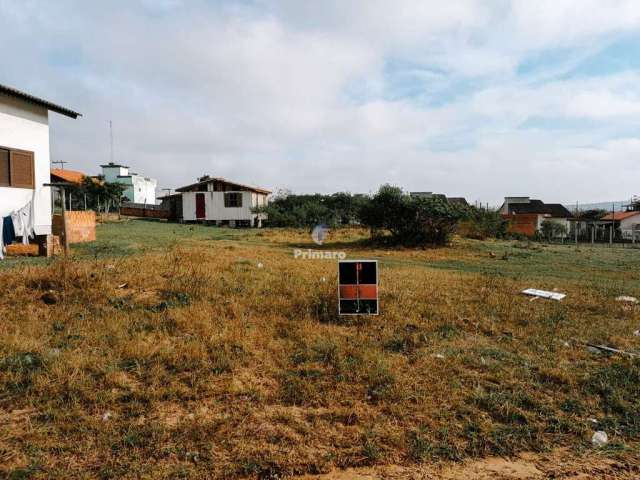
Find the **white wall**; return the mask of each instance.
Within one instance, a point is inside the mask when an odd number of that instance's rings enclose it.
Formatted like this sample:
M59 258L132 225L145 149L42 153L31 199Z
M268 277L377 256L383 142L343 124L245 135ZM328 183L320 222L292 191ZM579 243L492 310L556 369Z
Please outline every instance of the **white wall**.
M186 192L182 193L183 208L183 219L186 221L193 221L198 220L196 217L196 194L201 193L205 196L205 220L210 221L245 220L252 221L257 215L251 212L252 207L267 204L266 195L245 191L237 192L242 194L242 207L225 208L224 203L224 194L229 192L219 192L208 191L204 192Z
M34 152L35 192L34 206L35 216L35 230L38 235L51 234L51 195L50 188L42 185L50 182L50 161L48 115L47 109L16 99L0 95L0 146L31 151ZM5 217L15 210L22 208L33 198L34 190L8 187L0 187L0 217Z
M639 214L623 219L620 223L620 227L622 234L623 238L631 239L634 231L638 231L640 228L640 212Z
M102 170L105 181L109 183L118 183L118 176L124 176L128 175L128 168L123 166L117 165L112 166L102 166Z
M130 202L144 204L156 204L156 193L157 181L137 174L129 174L129 168L117 165L112 166L103 166L102 169L105 181L111 183L118 183L128 186L123 192L123 197L128 198Z
M547 220L550 221L563 225L566 229L567 234L563 236L567 237L569 230L570 232L571 221L570 223L568 219L562 218L558 218L548 217L545 215L538 215L538 224L537 228L539 232L540 231L542 226L542 223Z
M135 175L132 178L133 185L134 203L149 204L156 205L156 193L157 181L153 179L149 179L141 176Z

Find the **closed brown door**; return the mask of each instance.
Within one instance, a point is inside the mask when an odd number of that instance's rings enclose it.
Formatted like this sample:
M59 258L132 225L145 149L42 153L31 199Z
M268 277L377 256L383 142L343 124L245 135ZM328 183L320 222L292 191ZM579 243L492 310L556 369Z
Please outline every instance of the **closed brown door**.
M196 218L199 219L205 219L205 194L203 193L197 193L196 196Z

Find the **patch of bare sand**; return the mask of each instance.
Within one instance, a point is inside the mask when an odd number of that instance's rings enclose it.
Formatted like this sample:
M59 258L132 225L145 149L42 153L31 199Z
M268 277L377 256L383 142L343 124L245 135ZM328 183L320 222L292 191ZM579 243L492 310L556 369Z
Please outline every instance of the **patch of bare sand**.
M399 480L403 479L416 480L455 480L459 479L488 480L538 480L545 479L580 480L596 479L615 480L635 480L640 478L640 466L636 460L616 460L604 457L594 452L589 452L583 456L575 456L564 450L557 450L549 454L537 454L525 453L511 459L492 457L484 459L463 462L459 464L447 464L439 466L428 465L411 467L404 467L395 465L335 471L322 475L301 477L305 480L375 480L380 479Z

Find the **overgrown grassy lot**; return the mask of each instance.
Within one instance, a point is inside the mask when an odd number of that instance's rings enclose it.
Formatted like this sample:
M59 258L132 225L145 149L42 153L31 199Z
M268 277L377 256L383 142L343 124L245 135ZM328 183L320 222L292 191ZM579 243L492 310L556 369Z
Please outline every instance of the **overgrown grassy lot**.
M581 342L604 344L628 351L640 351L640 307L614 301L619 294L640 296L640 251L632 249L544 246L513 242L479 242L456 239L451 247L432 250L369 249L361 241L364 231L335 232L323 247L314 246L306 232L237 230L136 221L99 226L97 243L74 246L71 259L8 259L0 272L0 473L10 478L196 478L271 477L328 471L334 468L389 464L409 465L565 447L595 455L617 456L635 467L640 459L640 359L589 352ZM378 258L381 262L381 316L340 318L336 313L336 265L334 261L293 259L292 248L339 249L354 257ZM569 295L563 302L533 301L518 292L526 287L557 289ZM589 441L594 430L606 430L611 443L596 452Z

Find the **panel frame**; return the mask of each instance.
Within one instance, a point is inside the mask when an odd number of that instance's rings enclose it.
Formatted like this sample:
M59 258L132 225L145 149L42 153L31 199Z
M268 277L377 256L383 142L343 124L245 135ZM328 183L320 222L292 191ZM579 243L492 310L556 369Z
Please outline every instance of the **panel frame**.
M379 264L378 260L366 259L346 259L338 261L338 284L337 289L338 311L339 316L355 316L359 315L376 316L380 316L380 294L379 290L380 286L379 281ZM374 263L376 270L376 281L375 285L377 294L376 303L377 308L375 313L343 313L341 306L341 298L340 293L341 287L345 287L349 285L340 283L340 274L339 269L341 264L345 264L348 263ZM374 285L372 284L357 284L360 285Z

